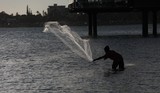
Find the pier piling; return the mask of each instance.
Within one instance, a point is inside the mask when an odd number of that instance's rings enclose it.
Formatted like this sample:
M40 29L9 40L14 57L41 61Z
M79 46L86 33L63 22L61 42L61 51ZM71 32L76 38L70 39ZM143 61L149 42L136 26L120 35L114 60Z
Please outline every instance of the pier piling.
M93 12L92 12L88 13L88 15L89 19L88 17L89 21L88 23L90 24L88 24L89 32L88 33L90 37L92 37L96 38L97 36L97 13Z
M142 35L145 37L149 36L148 35L148 11L143 11L142 14L142 18L143 16L142 21Z
M155 38L157 35L157 11L153 11L153 34Z

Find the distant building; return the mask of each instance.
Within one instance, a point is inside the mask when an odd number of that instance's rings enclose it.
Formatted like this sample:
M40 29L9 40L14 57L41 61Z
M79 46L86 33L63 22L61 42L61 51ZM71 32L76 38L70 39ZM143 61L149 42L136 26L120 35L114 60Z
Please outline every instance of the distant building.
M48 10L48 15L50 20L56 20L63 19L63 18L67 13L68 15L68 9L64 6L59 6L56 4L52 5L54 6L49 6L47 10Z

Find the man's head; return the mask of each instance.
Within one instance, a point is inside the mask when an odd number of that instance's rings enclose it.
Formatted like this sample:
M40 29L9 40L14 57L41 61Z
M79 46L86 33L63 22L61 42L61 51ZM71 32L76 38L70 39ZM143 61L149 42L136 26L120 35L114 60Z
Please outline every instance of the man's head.
M110 49L108 45L104 48L105 53L106 52L107 53Z

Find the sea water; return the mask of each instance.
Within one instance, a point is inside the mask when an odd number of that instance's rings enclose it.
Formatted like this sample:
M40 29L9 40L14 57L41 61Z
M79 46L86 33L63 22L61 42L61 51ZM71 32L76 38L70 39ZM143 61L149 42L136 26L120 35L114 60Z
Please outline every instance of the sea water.
M120 74L112 75L109 77L104 77L104 73L107 69L111 68L112 62L111 60L100 60L95 63L89 62L80 57L75 53L73 52L62 42L53 34L43 33L43 27L39 28L0 28L0 79L1 77L0 86L0 92L5 93L49 93L47 92L54 93L119 93L137 93L135 92L144 93L159 93L160 72L159 68L160 64L159 59L160 61L160 42L159 44L160 39L159 37L155 38L151 35L147 38L141 37L141 25L125 25L121 26L120 25L116 26L98 26L98 33L99 37L96 39L90 39L90 44L92 49L93 57L94 58L98 57L104 54L104 49L105 45L109 45L111 49L116 51L124 57L124 61L126 68L124 72ZM87 26L70 26L70 28L83 38L88 35L88 30ZM149 34L152 28L149 28ZM160 28L158 25L158 29Z

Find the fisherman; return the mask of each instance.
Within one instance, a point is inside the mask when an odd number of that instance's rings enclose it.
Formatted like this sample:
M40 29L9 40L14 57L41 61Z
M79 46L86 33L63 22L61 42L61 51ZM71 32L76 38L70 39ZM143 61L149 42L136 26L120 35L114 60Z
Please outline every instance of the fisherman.
M102 56L93 60L94 61L102 59L106 60L107 58L111 58L109 59L113 60L112 69L112 71L116 72L117 71L124 71L125 67L124 69L124 63L122 55L121 55L113 50L110 50L109 46L106 46L104 49L105 53L106 54ZM119 66L119 69L116 68Z

